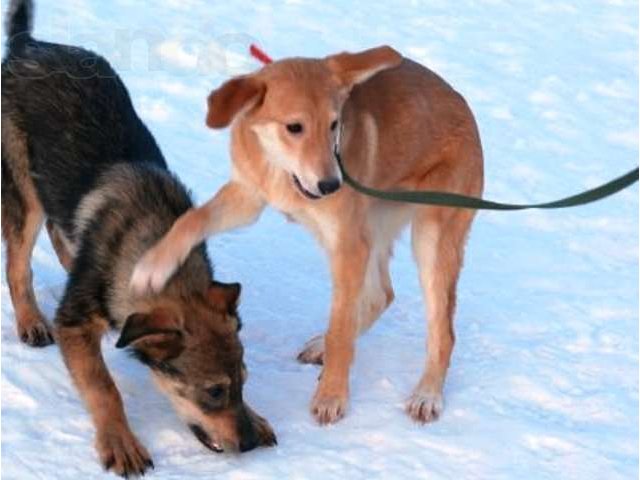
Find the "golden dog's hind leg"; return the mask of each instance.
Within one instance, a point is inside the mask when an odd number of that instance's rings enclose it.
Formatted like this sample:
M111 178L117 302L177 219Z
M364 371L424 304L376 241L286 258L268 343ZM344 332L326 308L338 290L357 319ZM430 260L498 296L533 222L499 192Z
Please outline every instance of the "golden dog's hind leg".
M358 327L358 334L361 335L368 331L372 326L386 310L393 301L395 296L389 272L389 262L391 254L391 247L386 245L382 248L373 250L370 258L360 303Z
M346 412L348 400L348 387L350 366L354 356L355 341L358 331L358 319L359 301L362 291L369 255L369 245L361 235L356 235L351 231L342 236L336 244L341 246L331 255L331 265L333 281L333 294L330 323L324 338L325 346L324 367L311 406L311 410L317 421L322 424L332 423L343 417Z
M429 422L437 419L443 410L443 387L454 343L453 318L456 300L456 286L463 259L464 242L473 214L468 211L427 207L417 212L412 225L412 243L415 258L418 264L421 283L427 303L428 330L427 357L425 369L419 382L407 403L407 412L414 419L421 422Z
M376 252L372 252L370 256L358 309L358 335L364 334L377 320L393 301L394 293L389 271L389 262L391 254L391 247L386 247ZM298 361L305 364L323 365L324 361L325 344L324 333L313 337L306 342L297 357Z

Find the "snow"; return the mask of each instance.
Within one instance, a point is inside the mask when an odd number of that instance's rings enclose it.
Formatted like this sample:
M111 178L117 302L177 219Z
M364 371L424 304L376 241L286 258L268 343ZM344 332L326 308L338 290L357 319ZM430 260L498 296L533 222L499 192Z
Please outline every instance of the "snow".
M403 412L403 401L417 381L424 362L424 307L406 233L398 241L392 269L397 301L360 342L352 374L350 411L342 423L321 429L307 411L319 369L294 362L298 347L326 326L329 303L329 278L323 254L306 232L269 210L255 226L210 239L209 246L220 279L243 282L243 338L250 375L245 394L255 408L270 420L278 435L279 446L237 456L212 454L201 447L153 386L144 368L113 347L114 336L105 339L105 357L123 395L132 428L152 454L156 467L153 479L212 478L243 480L278 478L426 478L630 479L638 477L638 187L596 204L572 210L480 214L474 226L459 287L456 347L445 391L445 414L435 425L414 425ZM228 132L213 132L204 127L205 99L211 89L230 76L258 67L246 54L249 42L256 41L274 58L297 55L318 56L387 43L439 72L467 98L477 117L486 151L486 198L513 202L543 201L601 183L632 168L638 162L638 3L621 0L513 2L494 0L371 2L220 2L163 0L150 5L132 1L60 0L37 2L36 37L95 48L113 62L131 91L136 107L157 138L170 164L202 202L229 178ZM2 280L2 472L7 479L102 478L93 445L93 428L55 347L35 351L18 343L7 284ZM36 294L44 313L51 319L66 279L44 235L36 246L33 260Z

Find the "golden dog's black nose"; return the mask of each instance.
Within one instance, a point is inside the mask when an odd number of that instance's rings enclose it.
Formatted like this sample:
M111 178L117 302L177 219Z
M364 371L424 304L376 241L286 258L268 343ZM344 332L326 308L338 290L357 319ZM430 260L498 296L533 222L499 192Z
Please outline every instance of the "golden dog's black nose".
M341 184L340 180L334 177L332 178L324 179L318 182L318 188L322 195L328 195L336 191L340 188Z

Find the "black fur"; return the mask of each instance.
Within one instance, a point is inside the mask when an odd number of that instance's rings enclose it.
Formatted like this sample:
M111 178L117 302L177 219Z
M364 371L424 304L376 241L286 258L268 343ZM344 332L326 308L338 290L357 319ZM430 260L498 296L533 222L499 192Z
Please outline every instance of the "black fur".
M22 38L22 42L10 42L2 67L2 117L12 122L27 137L30 174L46 216L78 247L65 293L56 316L56 322L69 326L80 323L97 314L116 326L123 321L112 314L115 291L114 278L117 272L132 268L138 257L164 235L179 216L193 205L185 187L168 170L163 156L152 135L135 112L127 89L106 60L94 53L80 48L39 41L30 36L30 1L17 1L7 31ZM204 246L197 249L180 271L189 273L185 288L205 290L212 282L212 273ZM79 228L79 206L91 196L102 200L89 219ZM3 154L3 193L11 194L17 188ZM15 206L19 206L20 195L16 192Z
M71 233L73 213L81 198L94 187L98 176L116 162L134 163L145 162L166 169L166 163L153 137L135 112L126 88L107 61L90 51L31 39L21 47L19 54L9 54L2 65L2 75L3 107L22 131L28 132L31 169L38 174L33 176L47 216ZM49 176L64 173L65 182L55 182Z
M21 0L17 1L13 1L10 6L5 27L7 34L7 40L10 46L10 50L16 51L18 47L30 39L31 32L33 25L33 11L34 9L32 0Z

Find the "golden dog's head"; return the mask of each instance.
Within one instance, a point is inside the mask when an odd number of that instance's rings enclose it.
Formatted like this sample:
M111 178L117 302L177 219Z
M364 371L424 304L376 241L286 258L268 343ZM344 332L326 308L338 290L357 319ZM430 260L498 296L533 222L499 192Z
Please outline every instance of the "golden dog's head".
M265 159L290 174L293 182L302 195L311 199L316 199L334 192L340 188L342 179L333 152L340 126L340 117L343 106L351 90L354 86L367 80L380 71L397 66L402 60L401 55L390 47L384 46L354 54L342 53L321 59L291 58L272 63L253 74L233 78L211 93L208 99L207 125L212 128L223 128L235 121L240 121L257 138Z

